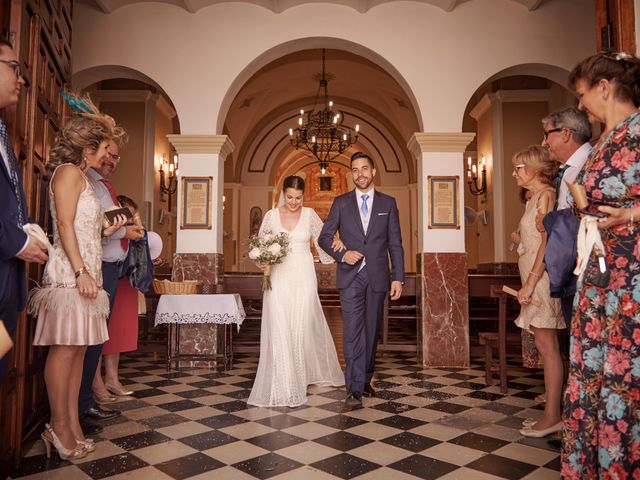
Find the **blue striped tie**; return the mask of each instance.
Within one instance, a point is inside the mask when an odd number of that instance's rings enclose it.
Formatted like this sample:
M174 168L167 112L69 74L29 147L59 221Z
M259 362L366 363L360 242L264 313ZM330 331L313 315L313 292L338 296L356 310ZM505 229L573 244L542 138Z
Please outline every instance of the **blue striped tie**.
M366 217L367 216L369 211L367 203L369 196L368 194L362 194L361 197L363 201L362 205L361 206L361 210L362 214Z
M25 215L24 217L22 198L18 176L17 172L18 168L18 163L11 145L6 126L4 122L0 121L0 138L8 157L6 160L9 168L9 174L12 184L18 207L18 226L23 227Z

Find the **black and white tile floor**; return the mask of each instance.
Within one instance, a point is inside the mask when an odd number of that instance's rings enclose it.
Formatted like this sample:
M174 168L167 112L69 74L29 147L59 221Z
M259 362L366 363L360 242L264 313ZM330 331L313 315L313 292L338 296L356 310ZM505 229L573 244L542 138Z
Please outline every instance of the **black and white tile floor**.
M468 369L422 368L411 354L396 353L379 356L377 371L377 397L364 400L364 409L350 409L343 404L344 389L310 387L309 403L297 408L249 408L246 404L257 366L257 357L237 356L232 370L193 369L167 372L164 362L139 354L124 356L121 368L123 383L136 392L135 399L122 399L114 406L122 410L123 416L105 424L104 432L97 437L97 450L75 463L61 462L55 455L47 462L41 440L26 453L20 469L13 472L12 478L68 480L92 479L179 480L185 479L246 480L265 479L284 480L357 479L366 480L451 479L559 479L559 455L542 439L523 438L518 432L523 418L539 416L541 412L532 399L543 390L541 373L518 368L517 357L509 368L509 392L502 396L497 386L485 387L483 366L477 361Z

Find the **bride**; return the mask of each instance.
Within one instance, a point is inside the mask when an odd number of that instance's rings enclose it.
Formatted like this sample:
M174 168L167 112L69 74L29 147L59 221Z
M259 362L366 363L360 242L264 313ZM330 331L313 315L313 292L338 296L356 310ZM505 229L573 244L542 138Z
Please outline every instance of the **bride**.
M332 263L333 259L318 247L317 238L324 224L313 209L303 207L304 180L298 176L289 176L284 181L280 206L267 212L260 228L261 236L266 231L277 233L284 231L289 235L289 252L281 264L271 265L271 278L272 290L264 291L262 317L259 364L253 387L247 403L261 407L289 406L296 407L307 402L306 390L308 385L344 386L344 376L339 364L334 343L323 313L317 291L317 281L309 240L313 238L322 263ZM336 240L333 246L337 252L345 248L340 241ZM267 265L258 265L263 271Z

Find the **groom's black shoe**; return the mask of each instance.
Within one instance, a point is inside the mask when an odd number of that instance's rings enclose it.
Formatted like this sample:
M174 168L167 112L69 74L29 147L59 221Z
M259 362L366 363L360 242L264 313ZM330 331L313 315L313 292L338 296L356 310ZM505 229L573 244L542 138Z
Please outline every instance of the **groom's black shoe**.
M362 394L363 396L368 397L375 397L376 392L375 391L371 385L370 383L369 383L364 386L364 390Z
M359 392L353 392L349 394L345 400L345 405L353 407L362 406L362 394Z

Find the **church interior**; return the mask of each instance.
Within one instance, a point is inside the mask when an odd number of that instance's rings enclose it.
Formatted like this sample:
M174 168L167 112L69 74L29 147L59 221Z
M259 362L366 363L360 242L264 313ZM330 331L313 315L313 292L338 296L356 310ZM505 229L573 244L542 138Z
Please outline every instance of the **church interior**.
M17 105L3 111L19 161L31 217L51 235L46 166L54 139L70 110L59 94L64 91L85 92L129 134L111 184L139 205L143 225L161 236L164 246L154 274L158 280L197 281L199 294L238 294L246 317L241 325L168 325L155 322L160 294L150 289L139 317L138 351L123 354L119 372L122 384L134 393L107 405L123 414L102 422L94 453L73 462L46 457L39 435L49 415L43 373L47 349L32 344L36 321L26 311L21 314L8 372L0 390L0 479L286 479L560 479L560 452L544 438L525 438L518 431L523 419L539 416L544 406L536 400L544 390L542 370L523 367L519 329L512 324L520 306L500 290L503 284L519 288L518 257L509 238L524 210L512 174L512 155L525 146L542 143L542 119L549 113L578 102L567 78L575 63L605 47L637 54L640 7L631 0L237 0L3 0L0 4L1 33L14 44L26 81ZM344 388L310 386L308 403L300 407L256 408L246 404L259 361L262 273L248 255L247 239L258 231L265 214L277 204L285 177L295 174L305 178L304 204L326 220L334 198L355 188L348 159L359 150L376 161L375 188L397 199L404 252L405 285L401 299L387 302L376 364L377 397L364 400L364 409L346 409ZM325 161L297 143L297 132L307 114L325 105L328 98L352 138ZM342 365L344 361L340 307L334 266L316 263L319 295ZM26 271L30 287L41 281L42 267L31 263ZM437 193L438 185L452 186L451 198ZM205 188L199 201L194 185Z

